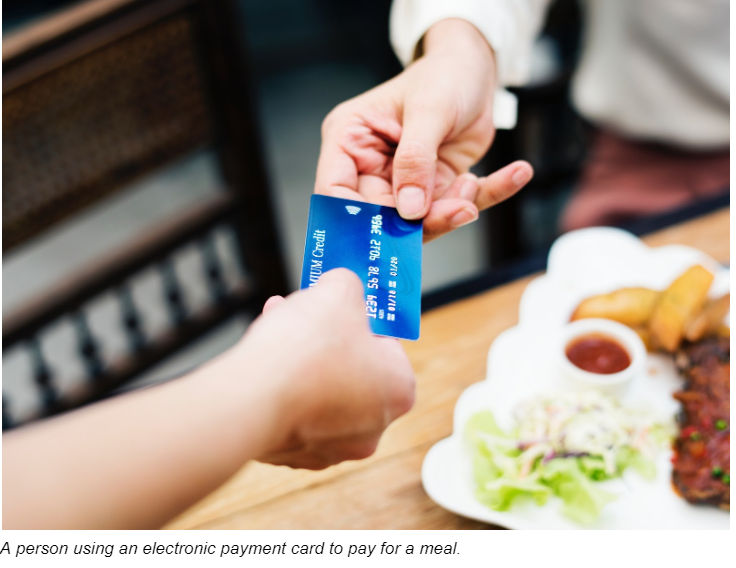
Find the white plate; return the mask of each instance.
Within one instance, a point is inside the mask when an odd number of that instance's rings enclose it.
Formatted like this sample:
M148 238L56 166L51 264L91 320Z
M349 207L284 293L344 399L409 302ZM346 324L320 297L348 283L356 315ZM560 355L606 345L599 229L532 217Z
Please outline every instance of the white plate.
M521 503L504 512L493 511L475 500L470 453L463 442L462 433L469 417L479 410L491 409L502 428L512 428L512 411L516 404L530 396L563 388L553 362L555 338L577 304L586 297L624 287L641 286L662 289L694 263L701 263L716 275L711 291L713 297L729 292L729 271L698 250L683 246L648 247L631 234L616 229L592 228L569 233L557 240L550 251L547 273L530 283L521 298L519 324L498 336L489 352L486 380L471 386L462 393L455 406L453 435L433 446L424 459L421 478L428 495L441 506L463 516L516 529L571 529L584 528L559 513L560 501L553 497L542 508L530 503ZM602 486L618 495L618 500L606 506L600 520L585 528L728 529L730 524L729 512L715 508L690 505L673 492L670 482L671 468L669 451L663 450L658 459L656 480L645 481L634 472L626 471L621 479L604 482ZM670 358L662 355L648 355L648 373L636 379L622 401L625 405L650 408L662 419L671 419L679 410L671 394L680 387L681 381Z

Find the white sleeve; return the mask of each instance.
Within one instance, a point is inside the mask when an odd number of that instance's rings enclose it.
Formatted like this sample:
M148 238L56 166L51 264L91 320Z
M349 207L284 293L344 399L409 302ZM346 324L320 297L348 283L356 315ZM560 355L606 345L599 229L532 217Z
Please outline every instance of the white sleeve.
M403 65L408 65L414 58L417 45L431 26L444 19L453 18L463 19L471 23L482 33L493 49L496 57L498 88L494 101L494 119L497 128L513 128L516 120L516 99L503 87L523 85L529 78L532 47L543 23L550 0L393 0L390 19L390 35L392 46Z

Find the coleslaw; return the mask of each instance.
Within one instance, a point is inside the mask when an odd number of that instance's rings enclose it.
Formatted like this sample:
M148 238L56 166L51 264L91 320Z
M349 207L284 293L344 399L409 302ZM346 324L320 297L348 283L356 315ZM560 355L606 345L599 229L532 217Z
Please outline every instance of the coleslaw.
M656 472L654 462L656 454L674 432L674 425L656 423L649 413L625 408L616 401L594 390L584 392L571 392L529 399L514 410L516 429L510 434L499 428L491 411L480 412L470 419L466 428L466 437L471 445L477 498L492 509L507 510L517 499L530 498L542 506L552 494L563 500L562 512L579 523L587 524L596 521L605 505L615 499L615 495L599 487L596 482L619 477L627 467L632 467L646 478L652 479Z

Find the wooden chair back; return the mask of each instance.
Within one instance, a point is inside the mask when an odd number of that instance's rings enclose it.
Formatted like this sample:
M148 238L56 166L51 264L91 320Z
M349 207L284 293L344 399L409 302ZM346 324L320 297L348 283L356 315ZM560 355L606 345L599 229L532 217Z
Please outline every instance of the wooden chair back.
M136 181L203 147L213 148L225 189L193 208L179 213L65 280L3 318L3 350L23 348L29 357L41 403L35 416L46 416L97 399L191 343L237 312L258 311L267 296L286 293L288 286L263 161L236 9L232 0L91 0L24 29L3 40L3 252L14 250ZM71 319L77 331L77 350L87 372L85 393L71 401L55 384L55 373L44 354L43 335L47 328ZM87 308L94 299L112 291L119 300L120 325L129 339L130 351L117 361L106 360L87 320ZM170 315L170 327L156 336L148 335L129 285L134 276L151 269L159 271L162 297ZM171 260L178 250L198 245L211 301L194 312L185 303L181 283ZM228 224L235 228L238 255L248 276L236 285L227 285L222 274L222 261L213 245L213 232ZM29 418L13 416L13 401L3 393L3 429Z

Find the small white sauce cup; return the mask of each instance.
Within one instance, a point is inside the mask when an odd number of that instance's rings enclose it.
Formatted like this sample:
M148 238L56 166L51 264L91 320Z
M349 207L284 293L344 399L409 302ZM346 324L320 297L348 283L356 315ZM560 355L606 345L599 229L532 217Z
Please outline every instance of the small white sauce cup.
M564 380L579 390L587 390L594 389L618 398L624 395L633 379L644 371L646 364L646 348L638 334L628 327L615 321L598 318L590 318L575 321L568 324L563 328L558 348L558 362ZM628 352L630 359L629 367L619 372L610 374L602 374L590 372L582 369L570 361L566 354L568 346L577 339L591 335L605 336L620 344Z

